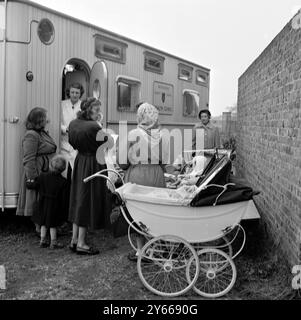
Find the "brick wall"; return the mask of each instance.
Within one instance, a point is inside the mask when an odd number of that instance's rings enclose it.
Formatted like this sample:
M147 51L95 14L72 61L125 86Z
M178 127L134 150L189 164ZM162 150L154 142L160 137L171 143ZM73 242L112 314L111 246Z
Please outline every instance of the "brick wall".
M260 211L270 236L280 245L283 252L291 265L300 264L301 260L301 114L300 106L301 94L301 28L292 28L293 18L275 38L239 79L238 87L237 154L237 166L238 173L246 178L254 188L260 190L261 194L255 197L255 201Z
M231 112L223 112L222 117L222 128L220 134L221 142L223 146L230 148L229 143L231 140L232 139L236 139L237 131L236 125L237 123L236 114L232 114Z
M219 128L220 138L221 143L222 145L230 141L231 137L232 139L236 139L237 133L237 118L236 113L227 112L223 112L222 116L217 119L212 119L211 121L213 125Z

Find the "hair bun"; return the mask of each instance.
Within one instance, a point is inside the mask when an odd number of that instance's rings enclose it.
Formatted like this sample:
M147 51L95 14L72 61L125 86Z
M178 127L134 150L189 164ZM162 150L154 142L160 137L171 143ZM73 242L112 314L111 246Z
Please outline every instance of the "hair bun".
M89 97L87 98L81 102L80 109L83 111L87 110L91 105L93 103L96 101L97 101L97 99L93 97Z

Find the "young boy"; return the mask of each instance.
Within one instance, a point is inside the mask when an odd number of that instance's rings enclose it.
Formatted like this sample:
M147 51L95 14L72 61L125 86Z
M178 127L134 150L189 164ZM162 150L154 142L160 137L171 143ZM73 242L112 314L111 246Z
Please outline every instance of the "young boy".
M38 211L41 228L41 234L40 247L44 248L49 246L49 244L46 238L47 230L50 229L50 237L51 241L50 245L50 249L58 249L63 248L63 245L57 242L57 227L61 225L68 209L68 184L67 179L62 176L62 172L66 169L66 161L64 157L60 155L56 155L50 162L50 168L49 172L40 174L37 182L39 193L39 209Z

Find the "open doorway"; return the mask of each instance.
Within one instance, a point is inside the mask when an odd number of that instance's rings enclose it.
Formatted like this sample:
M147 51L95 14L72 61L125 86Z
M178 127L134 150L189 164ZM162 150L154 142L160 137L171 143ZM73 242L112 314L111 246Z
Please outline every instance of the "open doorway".
M68 61L64 67L63 71L62 80L62 100L70 99L69 98L69 88L71 84L76 82L81 84L84 88L84 92L81 98L81 100L85 99L87 97L89 88L90 74L90 69L87 63L82 60L74 58Z
M73 58L68 61L64 67L63 71L62 80L62 100L69 99L69 89L71 84L76 82L80 83L83 87L85 91L80 99L83 100L87 97L92 96L100 100L101 102L101 110L103 114L103 125L106 126L107 122L107 98L108 82L107 69L105 63L102 61L96 61L91 70L85 61L79 59Z

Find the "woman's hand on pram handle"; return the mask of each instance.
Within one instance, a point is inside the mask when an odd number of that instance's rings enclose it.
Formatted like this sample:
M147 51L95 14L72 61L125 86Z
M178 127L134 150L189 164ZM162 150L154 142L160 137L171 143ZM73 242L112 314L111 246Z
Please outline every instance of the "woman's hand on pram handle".
M106 183L107 188L113 193L115 192L115 185L109 180L107 180Z

